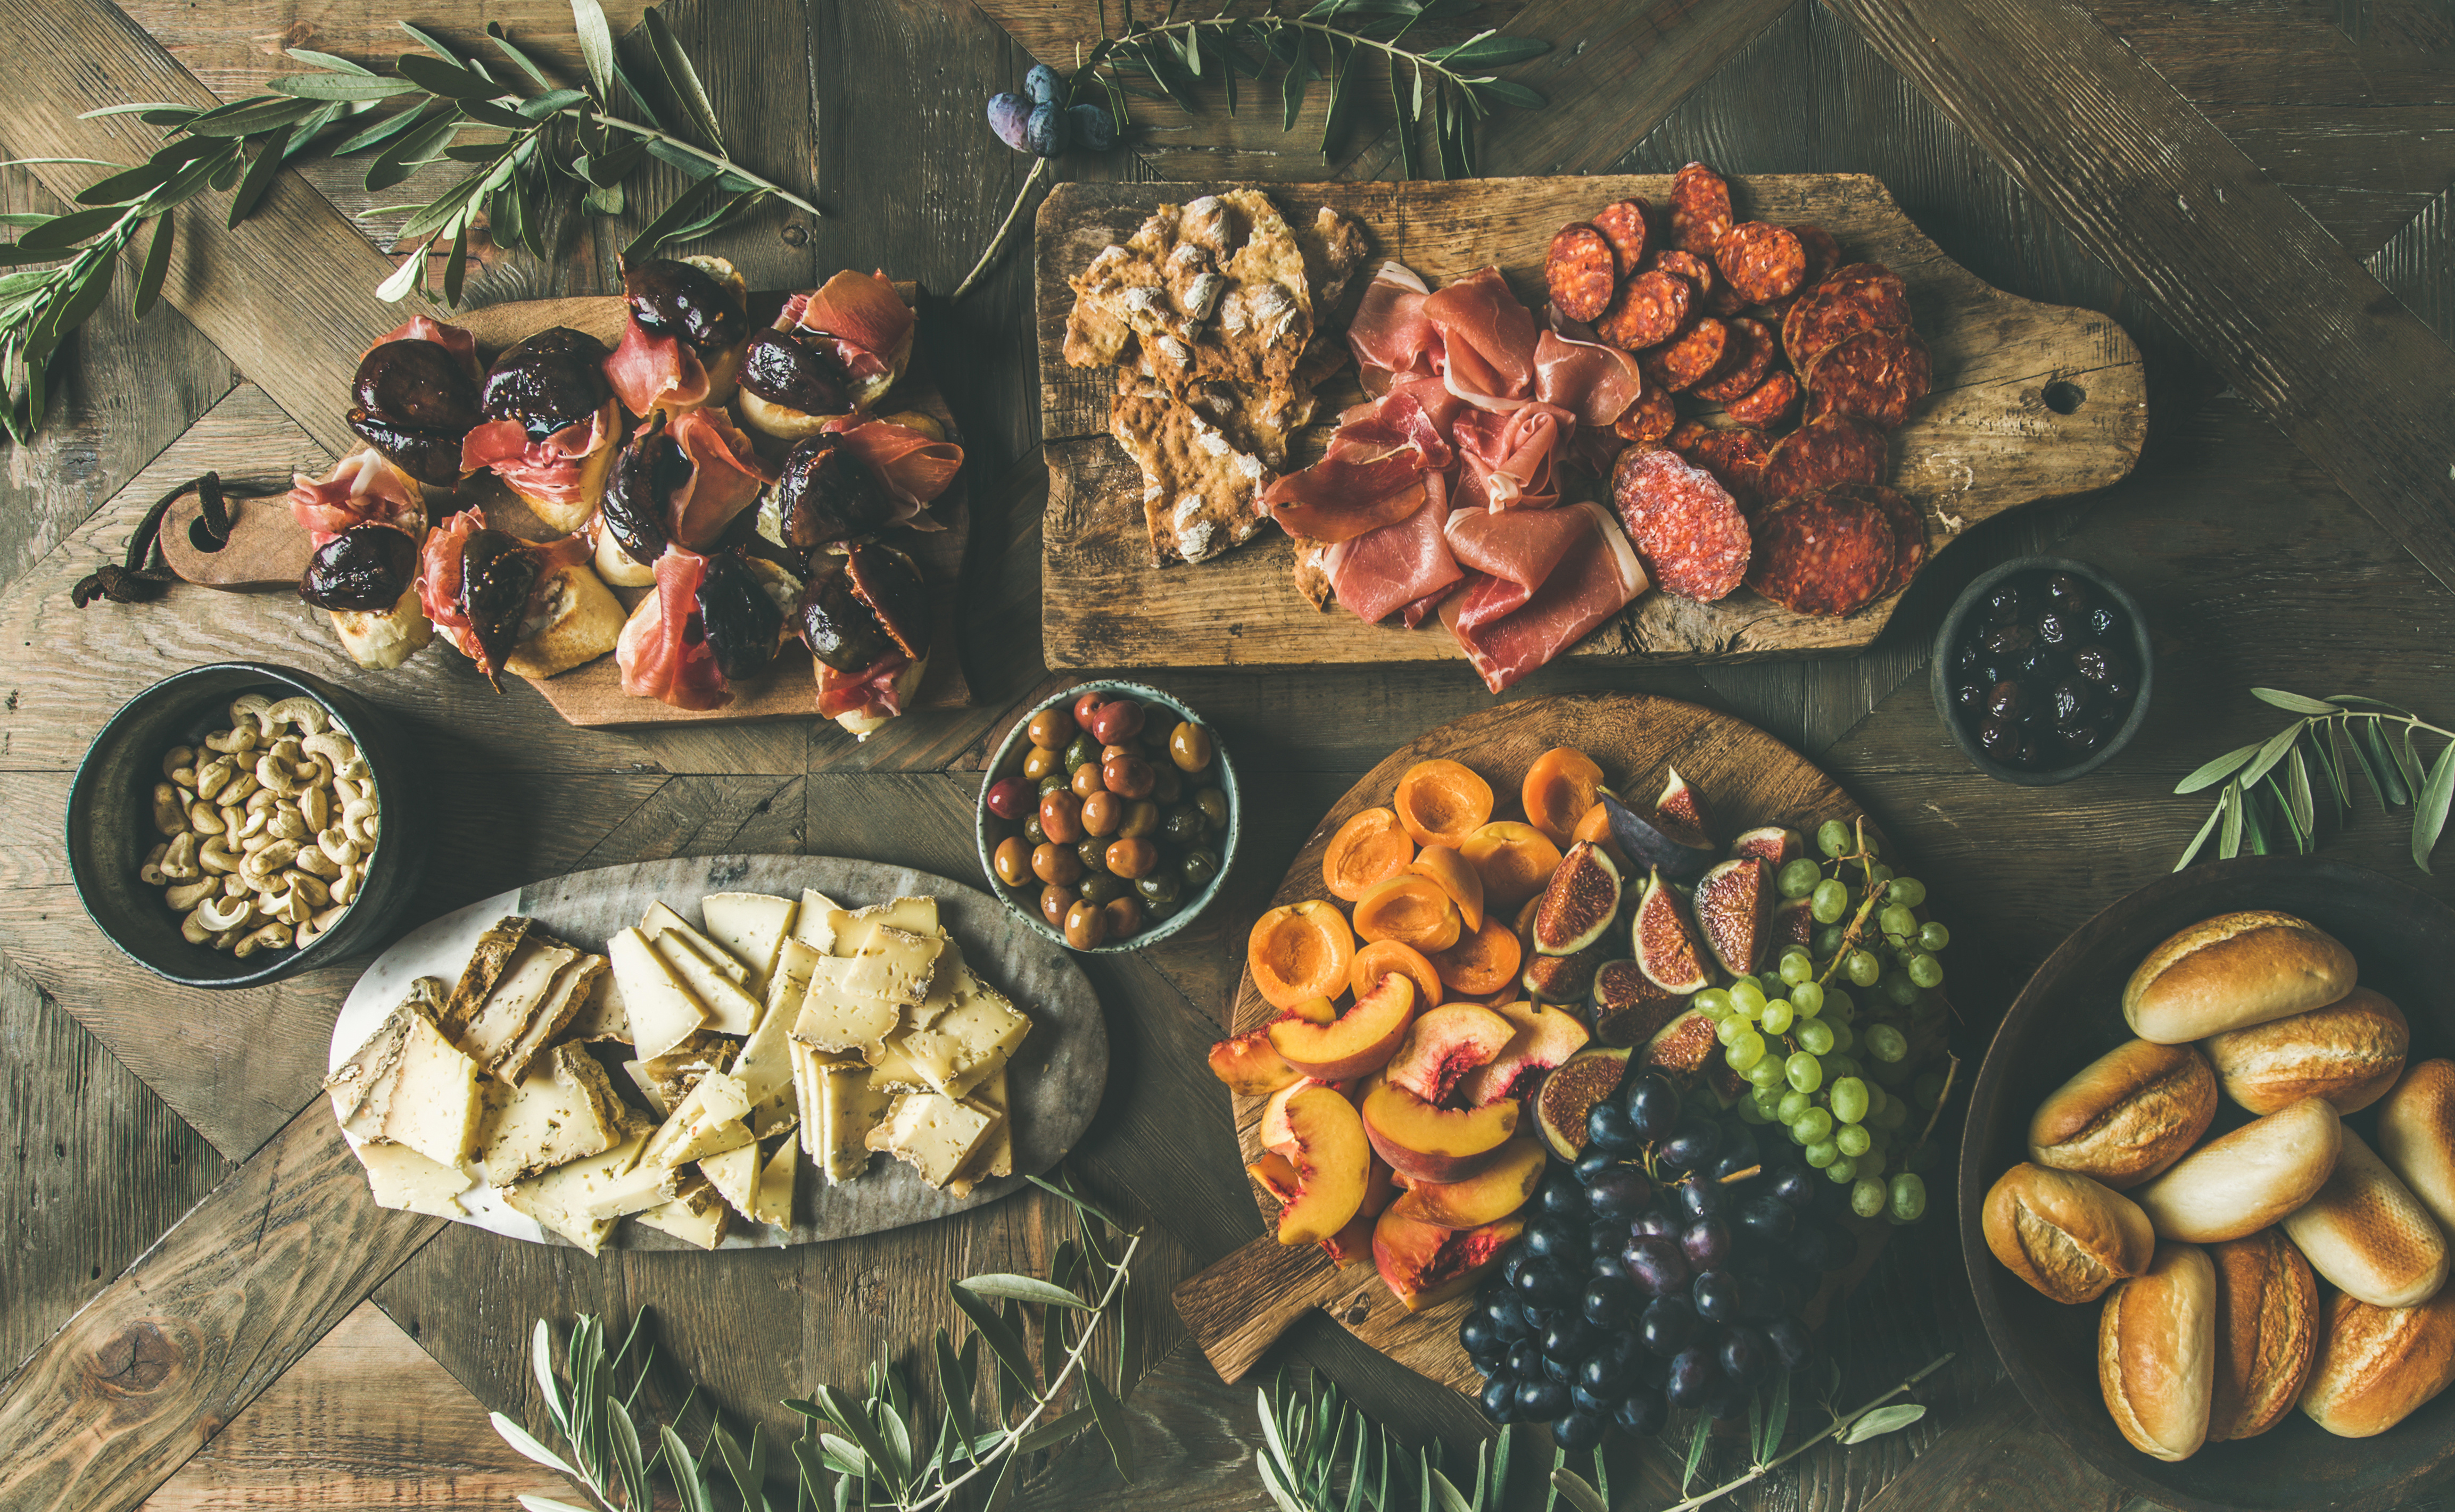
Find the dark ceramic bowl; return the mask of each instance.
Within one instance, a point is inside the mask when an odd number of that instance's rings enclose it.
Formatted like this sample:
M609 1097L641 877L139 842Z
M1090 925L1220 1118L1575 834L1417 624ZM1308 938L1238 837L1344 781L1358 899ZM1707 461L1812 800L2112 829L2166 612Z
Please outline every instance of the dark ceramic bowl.
M2031 978L1998 1029L1974 1086L1958 1172L1958 1207L1966 1264L1988 1336L2015 1383L2055 1434L2089 1462L2141 1497L2186 1512L2314 1512L2390 1506L2420 1495L2455 1471L2455 1392L2443 1394L2384 1434L2362 1441L2332 1437L2297 1409L2257 1438L2208 1444L2189 1460L2167 1463L2133 1449L2106 1412L2096 1373L2100 1304L2061 1306L2029 1287L1995 1260L1981 1234L1982 1199L2003 1171L2024 1159L2027 1123L2040 1100L2094 1058L2131 1037L2120 1010L2121 989L2141 958L2171 935L2204 918L2242 909L2275 909L2305 917L2343 941L2359 961L2360 980L2394 1000L2409 1018L2412 1060L2455 1053L2455 999L2443 987L2455 978L2455 909L2381 874L2314 857L2282 857L2203 863L2154 882L2106 908L2063 942ZM2374 1143L2375 1112L2365 1110L2347 1123ZM2227 1102L2215 1132L2247 1121L2249 1116Z
M190 668L146 689L119 710L93 741L77 771L69 799L66 840L74 884L86 910L106 937L132 960L173 983L207 989L252 987L284 979L373 943L397 917L422 877L430 836L417 812L418 792L408 751L372 705L356 696L303 672L263 664L221 663ZM319 702L363 753L374 777L381 827L355 902L331 930L304 949L263 951L244 959L185 939L179 916L137 872L159 838L152 821L152 798L165 752L229 725L229 703L249 692L275 700L302 695Z
M1217 729L1174 696L1144 685L1124 681L1095 680L1073 686L1033 707L1017 721L991 762L975 803L976 851L988 888L1025 924L1045 938L1064 947L1063 932L1049 926L1037 909L1037 897L1004 886L997 877L991 858L998 842L1012 830L1009 821L998 819L985 808L986 790L1005 776L1020 774L1029 744L1027 730L1030 719L1044 709L1067 706L1086 692L1098 692L1172 711L1180 721L1191 721L1211 730L1218 784L1227 797L1229 821L1219 844L1220 863L1212 881L1165 920L1125 939L1103 944L1085 954L1120 954L1154 944L1180 932L1217 898L1233 866L1241 832L1241 801L1233 763Z
M1956 599L1937 635L1930 664L1931 696L1939 719L1966 756L1989 776L2021 786L2047 786L2065 782L2093 771L2124 748L2143 723L2152 693L2153 658L2146 619L2136 601L2103 571L2090 564L2058 556L2035 555L2012 559L1977 577ZM1951 702L1950 653L1974 617L1984 615L1986 597L1997 584L2013 575L2040 571L2068 573L2080 577L2122 611L2129 622L2139 686L2127 717L2103 746L2080 761L2058 768L2030 770L2006 766L1984 754L1974 729L1964 723Z

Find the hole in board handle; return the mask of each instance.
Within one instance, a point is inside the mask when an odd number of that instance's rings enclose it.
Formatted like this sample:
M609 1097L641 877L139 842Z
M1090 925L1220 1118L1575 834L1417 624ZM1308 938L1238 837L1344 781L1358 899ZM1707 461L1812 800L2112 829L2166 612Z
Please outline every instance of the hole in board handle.
M2068 415L2078 411L2086 400L2085 391L2078 385L2067 380L2056 380L2046 385L2042 392L2043 402L2054 413Z
M227 539L216 537L203 516L200 514L191 520L187 533L191 545L199 552L209 554L220 552L228 543Z

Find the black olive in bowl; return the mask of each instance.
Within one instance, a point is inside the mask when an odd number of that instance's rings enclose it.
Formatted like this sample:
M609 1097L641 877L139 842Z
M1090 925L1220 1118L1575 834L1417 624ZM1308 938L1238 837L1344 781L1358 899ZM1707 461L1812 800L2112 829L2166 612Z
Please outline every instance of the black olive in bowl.
M2071 780L2100 766L2127 744L2145 718L2151 687L2152 647L2144 615L2130 595L2099 568L2060 556L2026 556L2004 563L1975 579L1956 600L1938 634L1929 676L1938 716L1969 758L1991 776L2019 785L2045 786Z

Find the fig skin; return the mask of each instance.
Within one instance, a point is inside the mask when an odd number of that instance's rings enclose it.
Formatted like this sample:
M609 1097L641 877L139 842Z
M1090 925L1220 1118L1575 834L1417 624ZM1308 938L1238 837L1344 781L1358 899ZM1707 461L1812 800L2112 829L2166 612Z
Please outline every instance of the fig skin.
M353 381L353 396L357 406L373 416L408 429L462 435L480 421L479 393L466 368L446 347L430 340L406 338L378 344L361 359Z
M722 552L710 557L696 596L701 625L719 670L729 683L757 675L767 669L777 650L784 615L741 555L736 552Z
M924 581L916 563L906 553L877 542L855 543L847 556L847 571L855 594L868 606L883 630L906 654L917 659L927 652L930 639L930 620Z
M874 665L895 648L876 615L855 592L848 570L839 566L807 579L794 616L795 631L816 659L841 674L858 674Z
M847 413L853 409L850 375L834 350L832 338L802 332L761 331L751 337L738 374L739 385L763 400L804 414L824 415Z
M447 489L457 487L462 478L460 466L462 435L406 427L372 414L361 406L347 412L346 420L353 433L375 448L385 458L425 486Z
M805 552L862 535L883 527L894 513L895 501L872 469L835 433L822 432L797 444L784 459L777 486L786 546Z
M481 669L499 693L499 672L517 641L539 574L536 554L519 538L489 528L473 533L462 548L461 607L481 651Z
M393 609L413 579L417 562L417 545L407 534L388 525L364 523L340 534L314 553L302 577L299 594L308 604L333 611L382 612Z
M659 409L616 458L601 505L604 524L627 556L643 565L652 565L662 554L670 539L666 519L671 495L690 480L693 466L680 446L665 432L665 413Z
M650 334L674 336L685 342L703 357L741 341L750 327L741 297L700 267L682 261L659 258L624 269L625 295L632 318Z
M600 368L609 352L596 338L567 327L553 327L504 351L487 373L480 402L487 420L514 419L521 423L530 439L540 440L590 418L612 398L612 390Z

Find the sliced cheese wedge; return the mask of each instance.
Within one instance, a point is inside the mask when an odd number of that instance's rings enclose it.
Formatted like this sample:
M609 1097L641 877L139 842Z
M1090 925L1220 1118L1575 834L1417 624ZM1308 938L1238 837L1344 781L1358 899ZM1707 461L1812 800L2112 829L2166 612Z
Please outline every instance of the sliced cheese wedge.
M847 916L832 899L813 889L803 888L792 936L819 957L833 954L835 939L835 920Z
M815 1048L835 1053L858 1053L877 1046L899 1026L902 1007L874 994L856 990L854 977L869 958L827 958L815 963L810 984L791 1035Z
M748 970L742 985L755 995L763 995L777 966L783 944L789 937L800 907L796 900L768 895L745 893L720 893L703 897L700 905L706 935Z
M1012 1056L1028 1035L1031 1022L1000 993L975 980L930 1027L905 1031L896 1041L919 1076L936 1091L951 1098L964 1097Z
M745 1096L757 1106L790 1089L792 1071L788 1049L791 1031L797 1017L770 1009L761 1012L760 1022L725 1069L744 1085Z
M471 1187L473 1179L459 1167L438 1164L402 1144L368 1142L355 1152L367 1172L371 1193L377 1205L386 1209L416 1212L448 1219L461 1217L466 1212L456 1199Z
M760 1153L755 1143L746 1143L699 1159L697 1168L735 1210L745 1218L753 1218L761 1165Z
M633 1042L634 1037L621 993L609 962L609 969L597 975L591 983L585 998L567 1028L565 1038L577 1042Z
M573 1162L500 1189L503 1202L594 1256L599 1253L615 1220L591 1218L586 1210L635 1166L651 1133L642 1119L627 1123L622 1140L602 1154Z
M656 952L645 935L636 929L625 929L608 941L608 954L639 1059L645 1060L667 1052L708 1020L708 1010Z
M935 1090L923 1076L902 1046L901 1034L887 1038L869 1061L873 1084L890 1092L920 1092Z
M712 959L700 943L672 930L653 937L651 947L709 1013L702 1027L717 1033L744 1036L751 1033L760 1015L760 1001Z
M793 1221L794 1200L799 1168L800 1146L788 1139L780 1146L761 1171L753 1210L750 1215L756 1221L782 1228L790 1228Z
M815 1067L820 1099L814 1120L817 1130L816 1143L804 1142L831 1186L860 1179L867 1167L871 1151L870 1136L888 1116L894 1098L875 1085L866 1066L853 1063Z
M937 960L947 942L939 937L919 935L883 923L875 923L839 978L844 990L854 996L891 1002L900 1009L918 1006L925 1000Z
M730 1209L710 1185L701 1179L696 1186L688 1187L670 1203L638 1213L637 1221L708 1251L718 1247L727 1230Z
M788 1028L806 994L811 973L817 961L824 958L825 953L812 948L797 937L784 941L774 972L762 996L761 1023L770 1016L781 1013Z
M967 1197L980 1181L1013 1175L1013 1145L1006 1067L1003 1064L979 1085L965 1102L995 1119L991 1130L946 1189L958 1197Z
M442 1007L444 985L438 978L415 978L405 999L349 1058L327 1077L323 1084L342 1130L361 1139L379 1139L392 1094L397 1085L397 1063L414 1022L421 1014L432 1020Z
M379 1138L408 1147L438 1164L456 1165L467 1159L477 1143L484 1104L479 1089L480 1066L446 1038L433 1018L416 1017L410 1026L396 1066L396 1083L387 1099Z
M657 1131L643 1156L643 1162L670 1169L752 1141L753 1136L742 1120L750 1111L750 1101L743 1096L740 1082L728 1075L712 1072L703 1076Z
M993 1116L976 1107L934 1093L903 1095L896 1099L884 1122L868 1133L865 1142L870 1149L886 1152L913 1166L924 1182L942 1189L960 1173L993 1126Z
M936 937L942 934L937 899L926 896L903 897L856 910L849 916L854 924L864 927L883 925L923 937ZM856 939L855 950L867 947Z
M505 1082L517 1082L535 1048L545 1043L541 1036L527 1050L521 1048L546 1003L558 974L580 958L581 952L530 931L512 951L488 993L476 1004L465 1022L455 1027L454 1038L460 1047ZM509 1069L516 1059L520 1070Z
M680 1171L637 1164L611 1181L584 1207L584 1216L591 1220L610 1221L668 1203L680 1194L687 1169Z
M643 916L639 929L654 942L671 933L687 940L738 985L749 980L749 968L705 934L690 925L669 907L660 901L652 904Z
M599 1063L579 1045L556 1045L517 1087L490 1081L486 1096L488 1112L479 1161L489 1181L499 1188L534 1173L605 1152L622 1139L623 1107Z

